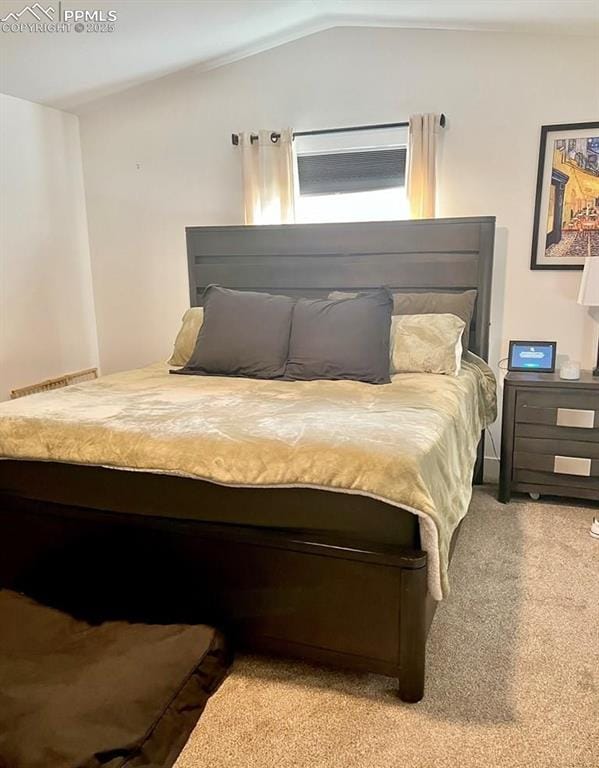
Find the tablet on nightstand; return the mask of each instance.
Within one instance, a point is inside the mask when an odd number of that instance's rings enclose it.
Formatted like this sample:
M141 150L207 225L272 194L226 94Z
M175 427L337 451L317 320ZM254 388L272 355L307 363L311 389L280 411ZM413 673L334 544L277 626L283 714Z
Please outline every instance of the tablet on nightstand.
M556 347L556 342L552 341L510 341L509 347L508 366L508 371L523 372L553 373L555 369Z

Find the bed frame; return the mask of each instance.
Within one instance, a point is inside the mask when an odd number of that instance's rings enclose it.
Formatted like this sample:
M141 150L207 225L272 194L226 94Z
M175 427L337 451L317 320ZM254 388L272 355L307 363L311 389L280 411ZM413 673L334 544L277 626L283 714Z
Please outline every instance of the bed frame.
M420 548L416 517L410 516L402 546L346 536L340 531L323 532L204 522L188 519L190 504L256 508L298 509L303 504L343 503L349 512L355 508L375 515L381 502L327 491L292 489L226 489L199 481L96 468L0 461L0 585L21 589L75 612L155 620L204 620L222 626L241 647L397 677L402 701L417 701L423 696L426 636L436 607L427 590L427 556ZM296 296L322 296L333 290L356 290L385 285L396 291L479 291L471 331L471 350L486 360L488 348L494 233L494 217L394 222L268 226L188 227L187 242L191 305L200 305L205 286L216 282L231 288L270 291ZM482 480L483 437L473 480Z

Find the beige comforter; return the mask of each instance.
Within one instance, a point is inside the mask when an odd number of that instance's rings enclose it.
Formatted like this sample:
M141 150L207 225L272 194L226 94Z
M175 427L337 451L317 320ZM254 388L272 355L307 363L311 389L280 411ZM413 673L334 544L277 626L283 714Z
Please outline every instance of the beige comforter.
M378 386L342 381L284 382L230 378L169 375L166 364L159 364L0 404L0 457L99 465L189 476L237 486L304 486L368 495L419 515L422 543L429 556L429 587L436 600L448 593L447 566L450 537L469 507L473 466L481 430L496 416L495 379L487 365L470 354L458 377L429 374L402 374L394 376L391 384Z

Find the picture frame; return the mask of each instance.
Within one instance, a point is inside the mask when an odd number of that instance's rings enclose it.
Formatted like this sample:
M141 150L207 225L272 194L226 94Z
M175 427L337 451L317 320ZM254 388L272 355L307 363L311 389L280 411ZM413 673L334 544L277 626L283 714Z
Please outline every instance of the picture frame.
M582 270L586 256L599 254L599 121L568 124L545 125L541 127L530 269L535 270Z

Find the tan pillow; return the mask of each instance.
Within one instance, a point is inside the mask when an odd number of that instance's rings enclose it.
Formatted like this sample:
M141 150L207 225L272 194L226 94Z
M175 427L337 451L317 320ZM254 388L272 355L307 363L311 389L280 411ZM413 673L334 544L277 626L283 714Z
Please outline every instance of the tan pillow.
M392 317L390 351L391 373L422 372L427 373L446 374L455 376L459 373L461 365L462 347L461 341L465 326L464 321L453 314L423 314L419 315L397 315Z
M176 338L172 355L168 362L169 365L178 366L185 366L188 362L195 348L197 337L203 322L204 311L202 307L192 307L185 312L182 319L182 325L178 333Z

